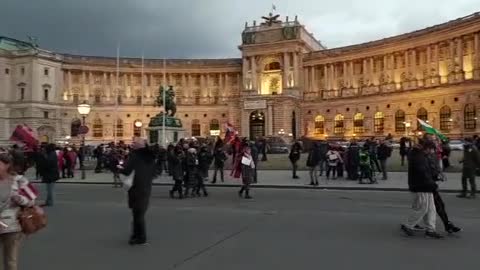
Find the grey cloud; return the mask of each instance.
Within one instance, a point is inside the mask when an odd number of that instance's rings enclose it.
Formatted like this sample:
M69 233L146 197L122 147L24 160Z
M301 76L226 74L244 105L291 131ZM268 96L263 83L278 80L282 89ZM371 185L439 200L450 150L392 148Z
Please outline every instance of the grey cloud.
M240 35L245 21L257 20L270 10L272 0L136 0L3 0L0 11L0 35L23 39L30 35L38 37L40 46L55 51L79 54L115 56L117 43L121 43L121 56L139 57L143 51L146 57L193 58L207 58L238 57L240 53L237 48L241 41ZM280 14L291 16L298 15L301 22L319 39L330 48L373 40L418 29L476 12L475 0L456 0L454 6L450 0L397 1L371 0L358 1L354 0L319 1L303 0L276 0L275 3Z

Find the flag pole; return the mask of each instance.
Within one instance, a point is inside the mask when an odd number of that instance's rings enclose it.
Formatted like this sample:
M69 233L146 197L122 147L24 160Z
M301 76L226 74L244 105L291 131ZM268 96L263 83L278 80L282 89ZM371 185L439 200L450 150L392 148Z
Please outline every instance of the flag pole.
M163 95L162 100L163 98L163 115L162 134L162 144L165 148L166 146L166 132L165 128L166 122L166 115L167 117L166 110L166 67L166 60L164 57L163 62L163 84L164 86L163 91Z
M114 124L114 130L113 128L114 136L114 144L118 143L117 142L117 131L118 111L118 105L119 85L119 73L120 59L119 61L120 55L120 45L118 42L117 46L117 50L116 69L116 88L114 92L115 94L115 105Z
M143 121L142 121L144 113L144 86L145 88L144 81L144 51L142 51L141 68L141 114L140 121L142 122L142 126L140 128L140 137L144 138L144 134Z

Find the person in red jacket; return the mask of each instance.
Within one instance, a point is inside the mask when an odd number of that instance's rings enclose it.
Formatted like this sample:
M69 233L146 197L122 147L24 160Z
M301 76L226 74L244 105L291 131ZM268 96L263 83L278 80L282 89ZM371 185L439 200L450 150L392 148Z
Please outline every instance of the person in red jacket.
M74 171L76 164L77 155L73 148L69 147L67 149L66 157L67 175L68 178L73 178L74 176Z

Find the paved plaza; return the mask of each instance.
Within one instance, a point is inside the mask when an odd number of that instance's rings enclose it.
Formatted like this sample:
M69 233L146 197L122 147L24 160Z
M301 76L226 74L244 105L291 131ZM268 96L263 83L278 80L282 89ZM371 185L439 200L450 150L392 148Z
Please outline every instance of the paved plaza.
M143 247L131 247L127 244L130 217L127 209L124 191L104 185L57 185L56 206L48 208L49 226L45 230L27 239L23 246L20 258L20 269L78 270L169 269L235 270L253 269L359 269L419 270L434 269L474 269L478 264L476 247L480 240L480 204L474 200L460 200L446 193L445 199L451 219L465 229L461 234L441 240L424 239L423 235L410 239L400 233L399 224L407 215L410 203L410 194L403 192L341 191L307 190L253 189L254 200L239 199L235 188L210 188L211 197L182 200L172 200L168 198L168 187L154 186L150 209L147 215L150 246ZM439 223L439 231L443 230Z
M360 184L356 181L351 181L343 179L327 180L325 176L319 177L320 181L320 185L314 189L332 189L365 190L377 190L406 191L408 188L407 172L390 172L388 181L378 180L378 184ZM309 185L310 179L309 171L298 171L299 179L292 179L291 175L291 171L281 170L260 170L258 173L258 179L259 183L255 186L262 188L295 188L293 189L313 188ZM85 180L80 180L80 171L76 172L75 178L67 179L61 179L58 183L101 184L109 184L113 182L113 177L112 173L106 171L102 173L97 174L90 170L87 172L87 176ZM458 192L461 188L461 173L445 173L447 181L439 183L441 189L446 192ZM215 186L236 186L240 185L240 179L235 179L230 176L230 170L225 170L225 183L218 180ZM173 185L172 177L164 175L155 179L154 184L159 185ZM33 172L29 171L28 175L33 179ZM210 171L209 175L211 180L214 172ZM378 176L379 180L382 177Z

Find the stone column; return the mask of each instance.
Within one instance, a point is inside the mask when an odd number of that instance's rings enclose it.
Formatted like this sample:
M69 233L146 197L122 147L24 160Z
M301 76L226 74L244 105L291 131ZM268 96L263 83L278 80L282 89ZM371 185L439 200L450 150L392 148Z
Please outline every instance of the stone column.
M270 104L268 104L267 107L267 135L270 136L274 135L273 132L273 106Z
M191 73L189 73L187 77L187 83L188 91L189 102L193 102L194 96L194 89L193 78Z
M287 88L289 87L288 82L288 77L290 70L290 59L289 54L288 52L284 52L283 55L283 88Z
M248 90L247 79L247 77L249 66L248 58L246 57L243 58L242 69L243 87L243 89Z
M304 91L306 92L310 92L310 80L309 82L310 71L309 73L310 66L306 66L303 68L304 72Z
M455 43L453 39L452 38L449 42L450 59L450 63L449 74L453 72L454 72L455 68Z
M88 95L87 85L88 83L86 78L86 74L85 71L82 71L82 85L84 97L87 97Z
M374 59L373 57L369 59L369 67L370 65L369 70L370 80L371 84L374 84L375 72L374 63Z
M473 49L474 57L473 62L474 78L476 79L480 79L480 37L480 33L478 32L474 34L474 40Z
M70 70L68 70L67 73L67 90L68 94L72 95L72 74Z
M405 62L405 71L407 78L408 79L409 79L410 65L409 52L407 49L404 54Z
M413 77L411 78L415 81L417 80L416 67L416 50L414 49L412 50L411 61L411 70Z
M228 73L225 73L224 76L224 89L220 90L222 91L222 95L223 97L231 95L230 94L230 89L231 85L230 87L229 77Z
M324 81L324 88L325 90L329 90L329 86L328 73L328 69L327 64L325 64L323 65L324 73L323 79Z
M116 88L116 81L114 73L110 73L109 75L110 79L109 80L110 84L109 85L107 93L106 91L107 100L110 100L110 97L113 96L114 89Z
M296 88L299 84L298 85L299 75L299 68L298 64L299 64L298 56L298 52L293 52L293 58L294 76L294 85Z
M251 66L252 81L253 89L256 90L258 89L257 80L257 71L256 62L256 58L257 57L253 56L251 58L250 56Z
M207 89L205 81L205 74L200 74L200 78L201 98L204 99L207 95Z
M189 97L188 91L189 91L187 84L187 80L186 75L185 73L182 73L182 96L185 97Z
M355 81L354 67L354 63L355 62L351 61L349 63L349 70L350 68L349 72L350 88L354 88L354 83L355 85L354 79Z
M457 39L457 54L458 60L459 70L462 75L462 79L463 79L464 67L463 62L464 58L463 54L463 42L462 37L461 37Z
M363 71L362 76L364 77L364 81L367 77L367 73L368 75L367 70L367 59L363 59Z
M439 76L440 72L439 52L439 45L438 43L434 45L434 59L433 59L435 70L435 76Z
M395 78L395 54L392 53L390 57L390 79L389 83L391 83L395 81L394 76Z
M309 67L311 68L311 73L310 77L311 89L309 89L313 92L316 92L317 90L316 81L315 66L314 66Z
M338 85L337 78L338 78L337 74L336 63L333 63L332 66L332 81L333 85L332 88L336 90L338 89Z
M428 45L427 48L427 52L426 50L427 55L426 60L427 58L427 66L428 76L430 76L431 64L431 45Z
M349 87L348 74L347 62L345 60L343 63L343 77L344 87Z

